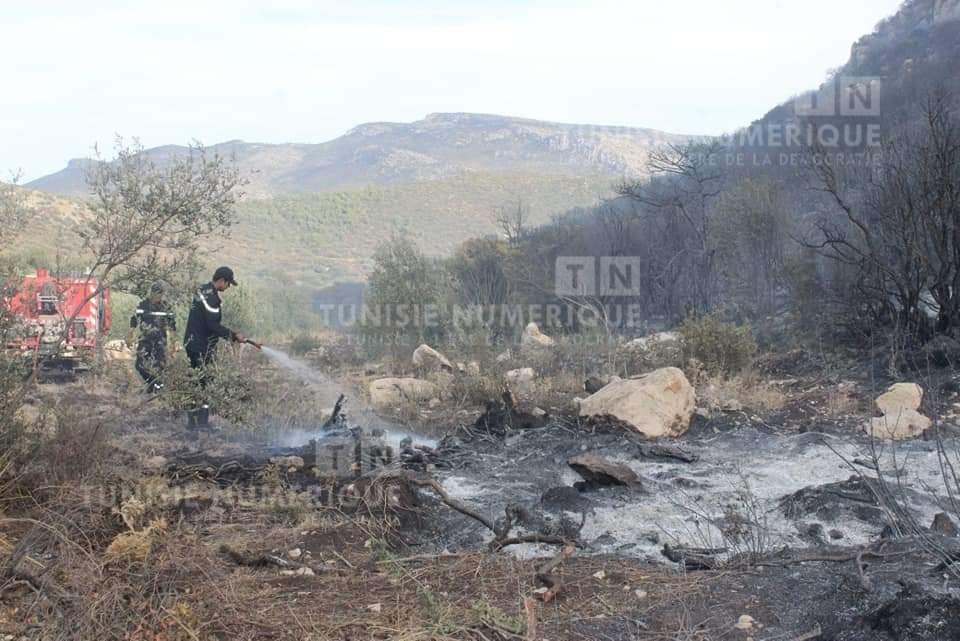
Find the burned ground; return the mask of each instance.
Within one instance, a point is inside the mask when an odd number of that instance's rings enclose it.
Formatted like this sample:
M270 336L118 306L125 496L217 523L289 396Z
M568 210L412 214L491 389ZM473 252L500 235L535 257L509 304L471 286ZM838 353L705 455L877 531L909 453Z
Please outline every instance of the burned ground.
M17 639L626 639L885 641L928 641L958 638L958 580L951 560L960 554L960 542L926 530L945 499L933 493L939 469L937 442L918 440L879 450L848 417L810 410L828 403L833 387L799 377L784 407L773 412L729 411L698 418L685 437L669 443L641 442L614 425L582 424L573 416L557 416L541 427L505 429L468 419L441 438L414 437L412 444L386 434L393 455L372 466L361 456L360 482L348 467L333 487L333 503L316 492L328 479L313 470L325 439L342 439L348 452L354 435L319 430L272 434L213 432L193 438L182 430L177 417L149 404L134 414L122 404L111 412L136 419L116 422L92 485L64 489L40 511L18 505L22 518L5 520L4 536L11 542L0 612L1 631ZM536 535L574 542L575 553L558 564L556 598L542 603L543 583L537 577L558 546L523 542L490 552L504 526L514 535ZM630 469L638 483L583 487L569 460L585 454ZM907 517L923 527L915 532L890 523ZM88 392L80 401L102 405L110 397ZM436 480L448 499L414 481ZM450 501L471 509L475 517L451 508ZM958 444L948 436L943 447L954 452Z

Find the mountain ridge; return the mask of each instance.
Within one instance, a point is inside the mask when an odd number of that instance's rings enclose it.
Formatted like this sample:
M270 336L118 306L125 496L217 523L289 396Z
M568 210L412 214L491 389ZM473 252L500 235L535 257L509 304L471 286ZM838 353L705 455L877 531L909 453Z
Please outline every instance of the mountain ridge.
M475 171L574 173L582 171L634 176L643 175L649 151L663 144L683 142L700 136L673 134L647 128L619 126L583 125L500 115L463 112L434 112L414 122L369 122L355 126L337 138L321 143L260 143L236 139L212 145L206 150L234 157L250 182L247 193L259 197L328 191L374 184L382 185L447 178ZM64 169L25 184L29 188L69 196L85 194L84 173L96 160L80 158L70 160ZM143 150L145 155L158 161L191 152L189 146L165 145Z

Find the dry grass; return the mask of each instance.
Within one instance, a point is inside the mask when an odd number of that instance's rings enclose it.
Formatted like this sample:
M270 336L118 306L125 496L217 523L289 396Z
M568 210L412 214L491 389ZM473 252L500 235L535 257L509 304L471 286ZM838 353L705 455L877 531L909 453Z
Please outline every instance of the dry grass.
M694 383L700 405L712 409L725 409L742 408L757 411L776 411L783 407L787 399L783 392L769 384L753 371L748 371L732 377L726 377L718 375L707 375L701 372L694 375Z
M119 515L95 509L71 512L70 521L85 531L81 537L68 528L33 533L30 548L47 552L30 557L44 564L44 573L63 592L63 597L39 596L24 587L7 594L20 597L21 620L0 631L43 638L163 640L212 639L403 639L408 640L589 639L593 623L671 618L676 602L697 593L711 575L683 576L668 569L646 567L633 560L602 557L573 557L559 569L565 585L556 601L544 605L534 600L536 560L518 560L504 553L475 552L453 555L406 555L391 548L383 537L391 534L380 519L321 512L293 527L264 526L255 511L243 511L230 521L207 524L181 522L170 526L154 515L151 525L139 531L124 531ZM297 546L305 560L320 573L316 576L284 576L277 568L242 568L217 551L223 543L252 552L272 551L280 555Z
M145 561L153 548L156 540L164 534L168 528L167 520L159 516L142 530L132 530L118 534L104 552L104 560L108 563L127 561Z
M830 418L844 418L858 413L860 409L861 401L856 392L855 386L850 383L841 383L827 390L825 402L822 405L824 413Z

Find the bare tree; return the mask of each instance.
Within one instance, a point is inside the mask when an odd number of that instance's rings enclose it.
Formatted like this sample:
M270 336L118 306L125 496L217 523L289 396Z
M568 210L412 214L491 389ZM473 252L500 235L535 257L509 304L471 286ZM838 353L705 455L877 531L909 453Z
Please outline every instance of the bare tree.
M664 218L672 233L678 233L684 240L676 255L668 263L672 270L686 270L686 282L692 295L691 302L694 308L703 311L711 310L716 297L715 250L711 243L714 211L713 202L722 191L725 177L720 161L723 145L720 141L694 141L681 145L668 145L651 153L648 166L652 177L648 180L622 184L619 189L619 194L642 204L638 216Z
M493 215L494 221L510 244L514 246L518 245L525 235L527 223L529 218L529 207L523 202L522 198L518 198L515 204L501 206L496 208Z
M806 243L854 271L858 299L867 301L875 318L892 322L921 341L936 332L948 332L960 326L960 125L949 95L940 92L932 94L919 121L904 127L896 136L885 142L880 163L848 172L829 163L812 163L821 188L841 215L837 217L829 212L816 221L818 237Z
M7 457L20 433L17 414L24 400L28 388L25 383L22 358L1 348L19 331L17 319L11 308L1 302L14 294L15 263L8 257L0 256L0 458ZM30 211L25 202L24 192L12 184L0 184L0 252L22 233L30 215Z
M740 308L751 316L761 316L773 313L784 278L789 237L789 219L786 212L786 205L776 184L766 180L745 179L739 182L721 196L718 203L718 213L713 240L718 256L718 270L725 295L732 296Z
M466 241L459 246L450 262L452 270L460 285L460 295L464 304L485 307L507 304L511 300L514 286L511 277L516 250L506 245L503 240L490 236Z

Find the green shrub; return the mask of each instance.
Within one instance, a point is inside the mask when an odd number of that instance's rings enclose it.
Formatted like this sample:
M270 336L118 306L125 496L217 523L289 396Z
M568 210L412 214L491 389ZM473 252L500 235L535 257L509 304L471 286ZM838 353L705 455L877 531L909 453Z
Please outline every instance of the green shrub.
M214 413L240 428L252 428L256 401L254 382L251 378L251 364L244 362L240 351L223 344L214 359L204 369L202 379L198 370L192 369L185 355L179 354L169 360L164 373L165 390L161 396L167 408L174 410L187 410L208 403ZM253 357L247 349L248 358Z
M367 318L362 319L359 329L365 349L373 355L386 353L399 360L405 360L419 343L442 344L450 331L449 302L451 289L450 276L442 263L424 255L409 238L398 236L379 247L374 257L373 268L369 276L366 300Z
M757 349L750 325L738 325L724 321L715 314L685 320L678 330L683 340L683 351L685 360L693 358L701 362L708 372L727 375L741 371L749 364Z
M320 343L316 336L306 332L302 332L293 337L290 342L289 349L292 354L299 355L304 355L319 347Z

